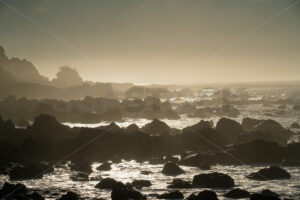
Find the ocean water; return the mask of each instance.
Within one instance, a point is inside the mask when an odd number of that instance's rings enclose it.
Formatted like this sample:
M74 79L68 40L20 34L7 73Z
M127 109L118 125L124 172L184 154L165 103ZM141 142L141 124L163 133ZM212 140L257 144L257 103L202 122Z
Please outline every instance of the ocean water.
M194 175L211 172L221 172L230 175L235 181L235 188L241 188L253 193L256 192L260 192L265 189L269 189L281 195L281 197L288 198L299 199L300 195L300 168L296 167L284 167L291 174L292 178L288 180L256 181L247 179L245 176L262 168L268 166L260 165L225 166L218 165L212 166L212 170L204 171L194 167L188 167L182 166L186 173L176 177L188 181L192 181ZM151 194L161 194L175 189L167 189L168 183L172 181L174 177L162 175L161 171L164 165L153 165L146 163L138 163L134 161L122 161L121 163L112 165L112 170L104 172L97 171L96 168L101 163L96 163L92 164L93 171L90 175L90 178L95 177L100 177L104 178L109 177L113 178L124 183L131 182L134 180L150 180L153 186L141 189L140 191L147 196L148 199L157 199ZM18 181L33 189L49 190L51 192L45 196L48 199L56 199L63 193L66 191L72 191L76 192L85 198L90 199L100 198L109 199L111 191L110 190L98 189L94 186L100 181L74 181L69 178L75 173L66 167L64 168L56 168L53 173L45 175L42 179L26 181ZM204 190L206 188L195 188L191 189L179 189L184 195L186 197L193 193L197 193ZM223 195L231 189L213 189L218 195L219 199L226 199ZM0 179L2 183L8 180L8 176L1 176ZM150 175L145 175L141 174L141 171L149 171Z

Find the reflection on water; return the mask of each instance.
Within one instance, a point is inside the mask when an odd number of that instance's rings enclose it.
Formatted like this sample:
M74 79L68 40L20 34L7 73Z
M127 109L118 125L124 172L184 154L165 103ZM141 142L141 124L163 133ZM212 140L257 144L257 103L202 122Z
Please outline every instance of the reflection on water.
M176 177L189 181L192 181L193 176L200 173L217 172L225 173L233 177L235 181L236 187L244 189L250 192L259 192L264 189L269 189L280 194L282 197L298 199L297 198L300 194L300 167L286 167L285 169L291 174L292 178L288 180L260 181L249 180L244 177L248 174L267 166L258 165L252 166L248 165L240 166L218 166L213 166L211 170L205 172L195 167L182 167L187 173ZM151 180L152 186L148 188L144 188L140 190L143 194L157 194L165 192L172 189L167 189L168 182L172 181L173 177L163 175L161 172L163 165L151 165L146 162L144 163L138 163L134 161L122 161L121 163L112 165L112 171L100 172L95 169L101 163L95 163L92 165L93 171L89 178L101 176L103 178L110 177L115 179L124 183L130 182L135 179L140 179ZM69 178L75 173L67 168L56 168L54 172L48 175L45 175L44 178L39 180L23 181L26 186L32 188L38 188L51 191L51 193L46 197L50 199L56 199L64 190L71 190L82 195L82 197L91 198L101 197L106 199L110 197L110 190L101 190L93 187L99 182L97 181L74 181ZM183 193L185 197L194 192L197 193L203 189L179 189ZM214 190L218 193L219 199L225 199L222 195L229 190L218 189ZM141 174L141 171L150 171L150 175L145 175ZM9 178L5 176L0 177L2 183ZM57 191L57 194L50 194L54 191ZM147 199L151 199L149 195ZM152 199L156 199L153 196Z

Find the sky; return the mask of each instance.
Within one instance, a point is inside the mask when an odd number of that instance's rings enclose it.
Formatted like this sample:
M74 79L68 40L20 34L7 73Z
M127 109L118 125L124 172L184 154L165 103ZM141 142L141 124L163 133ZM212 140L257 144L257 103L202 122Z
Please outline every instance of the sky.
M33 62L41 74L53 79L60 66L67 65L78 70L82 77L86 80L105 82L161 83L165 84L174 83L233 82L278 81L300 80L300 1L292 0L25 0L0 0L0 45L4 47L8 56L13 57L25 58Z

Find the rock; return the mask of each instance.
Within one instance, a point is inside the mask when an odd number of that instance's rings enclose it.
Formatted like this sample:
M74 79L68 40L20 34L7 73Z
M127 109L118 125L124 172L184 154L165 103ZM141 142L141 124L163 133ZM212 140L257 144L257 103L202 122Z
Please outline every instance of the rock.
M89 174L83 172L79 172L75 174L70 177L71 180L76 181L89 181Z
M244 131L249 132L253 130L257 124L261 121L257 119L254 119L246 117L245 119L244 117L241 124Z
M183 169L180 168L177 164L170 162L169 162L165 164L162 171L163 174L169 176L175 176L180 175L185 173Z
M237 199L244 198L248 198L250 197L250 193L247 191L243 190L239 188L236 188L223 195L227 198Z
M153 135L170 134L170 130L171 130L169 126L164 122L161 121L157 119L155 119L150 123L145 125L141 130L146 133L152 135Z
M129 133L140 131L140 129L136 124L132 124L127 127L126 128L126 132Z
M243 129L241 125L237 122L233 120L226 118L221 118L217 123L216 128L217 132L221 133L227 140L228 143L232 143L239 134L243 133Z
M208 164L204 162L202 163L198 166L199 169L204 170L210 170L211 168L212 167Z
M192 188L193 186L191 183L180 179L173 179L172 183L167 187L170 188L181 188L183 189L188 188Z
M11 194L13 197L19 194L24 194L28 192L28 190L25 185L21 184L11 184L7 182L5 182L0 191L0 197L1 199L7 195Z
M217 195L215 192L209 190L205 190L201 192L197 195L197 200L218 200Z
M111 195L111 199L114 200L146 200L146 197L139 192L122 184L123 183L117 183L112 189Z
M214 173L205 174L201 174L194 176L193 181L193 186L197 187L214 188L229 188L234 187L234 181L231 177L227 175L222 173L218 173L214 172Z
M12 169L9 174L10 180L22 180L37 179L42 178L44 174L48 172L52 172L54 170L53 167L46 165L45 166L41 165L29 165L25 166L17 166Z
M139 188L146 187L150 187L152 185L150 181L146 180L135 180L130 184L134 187Z
M78 163L73 163L70 165L70 169L75 171L84 172L90 174L88 173L92 173L92 169L90 163L86 162L82 162Z
M257 172L251 174L247 176L247 178L255 180L263 181L270 180L286 179L290 179L291 177L291 176L288 172L281 168L277 166L270 166L272 167L262 169Z
M180 160L179 164L182 165L187 166L191 166L195 167L199 166L203 163L203 159L201 155L202 154L194 154L189 156L188 156Z
M157 196L157 199L183 199L184 197L182 193L178 191L172 191L174 192L165 193Z
M29 199L36 200L44 200L44 199L40 194L36 192L33 192L27 195L31 198Z
M27 128L25 127L30 126L30 124L27 120L17 120L15 123L16 126L18 127Z
M299 123L295 123L297 122L291 124L291 128L298 129L300 129L300 127Z
M300 166L300 162L295 160L288 159L284 159L281 163L280 165L283 166L287 166L291 167Z
M263 190L261 193L262 195L276 197L278 197L281 196L276 193L271 191L272 190L265 189L267 190Z
M261 194L253 194L250 196L250 200L280 200L280 198L276 197L269 196Z
M104 189L111 189L120 182L116 181L115 179L109 178L105 178L101 180L95 187L95 188Z
M67 194L63 195L58 199L60 200L79 200L80 198L81 197L77 194L73 192L69 191L68 193L67 191Z
M111 169L111 164L107 162L106 162L102 164L96 168L98 171L110 171Z

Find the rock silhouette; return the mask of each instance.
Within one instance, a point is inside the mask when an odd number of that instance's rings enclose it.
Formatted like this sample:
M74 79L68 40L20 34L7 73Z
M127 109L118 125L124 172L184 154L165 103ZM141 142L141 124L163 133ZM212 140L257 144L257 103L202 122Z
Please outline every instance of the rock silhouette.
M234 181L231 177L227 175L222 173L218 173L214 172L214 173L205 174L201 174L194 176L193 181L193 186L197 187L216 188L229 188L234 187Z
M276 166L270 166L272 167L262 169L257 172L251 174L247 176L247 178L257 180L264 181L269 180L286 179L290 179L291 177L291 176L288 172L281 168Z
M180 168L177 164L170 162L169 162L165 164L162 171L163 174L169 176L175 176L180 175L185 173L183 169Z

